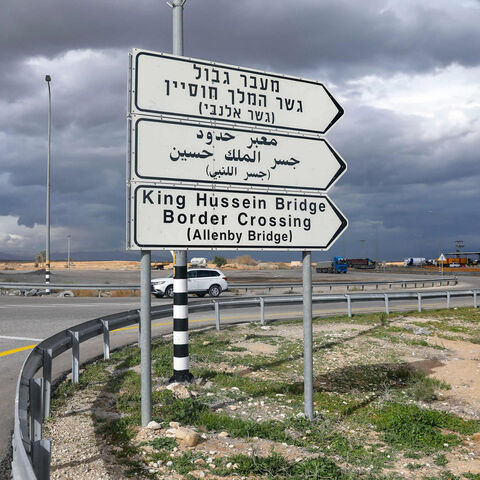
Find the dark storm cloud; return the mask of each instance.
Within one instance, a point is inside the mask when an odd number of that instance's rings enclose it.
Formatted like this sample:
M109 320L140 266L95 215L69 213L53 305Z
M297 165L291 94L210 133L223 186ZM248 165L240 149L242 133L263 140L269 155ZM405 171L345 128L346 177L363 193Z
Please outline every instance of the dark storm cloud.
M478 33L479 10L457 2L404 2L391 8L383 1L359 2L355 0L316 1L240 0L229 2L218 0L189 0L185 9L185 46L187 55L249 65L253 64L288 71L309 71L320 67L340 73L418 71L456 63L475 66L480 60L480 41ZM130 1L122 0L99 1L44 0L33 7L31 0L6 0L0 22L0 42L3 48L3 56L11 60L27 56L53 56L70 49L139 47L165 51L171 51L171 12L164 2L157 0Z
M477 152L480 146L478 127L474 122L463 130L434 134L423 117L369 105L362 99L361 86L352 86L348 81L370 74L385 79L400 73L405 75L432 72L452 64L468 67L480 65L479 9L464 3L442 1L406 2L339 0L234 0L188 0L185 10L185 53L190 56L298 75L312 76L331 83L335 94L343 98L346 114L330 132L329 140L349 164L349 170L330 194L350 221L350 228L331 253L360 255L359 239L367 239L367 253L372 256L376 229L381 243L380 253L398 256L434 255L438 238L450 251L458 231L473 250L479 221ZM123 249L125 233L125 135L127 52L132 47L171 52L171 12L162 0L45 1L7 0L2 6L0 33L2 64L0 72L0 216L17 216L19 224L30 227L45 223L45 203L47 104L46 72L52 75L53 116L52 169L52 226L60 229L58 240L64 245L63 231L73 232L79 250Z

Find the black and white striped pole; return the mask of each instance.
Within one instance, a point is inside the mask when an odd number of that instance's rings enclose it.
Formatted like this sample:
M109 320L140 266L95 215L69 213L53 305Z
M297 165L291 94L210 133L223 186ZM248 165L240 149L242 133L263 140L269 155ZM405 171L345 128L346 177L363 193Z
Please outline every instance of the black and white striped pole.
M173 350L174 354L173 365L174 373L170 380L172 382L191 382L193 377L189 370L189 343L188 320L188 297L187 274L187 250L182 250L175 253L174 280L173 320Z
M193 376L189 371L189 351L188 316L187 256L187 250L180 250L175 252L174 277L173 326L173 344L174 354L173 367L174 373L170 380L172 382L189 382L193 380ZM186 0L175 0L167 4L172 8L173 18L173 55L183 56L184 52L183 45L183 10Z

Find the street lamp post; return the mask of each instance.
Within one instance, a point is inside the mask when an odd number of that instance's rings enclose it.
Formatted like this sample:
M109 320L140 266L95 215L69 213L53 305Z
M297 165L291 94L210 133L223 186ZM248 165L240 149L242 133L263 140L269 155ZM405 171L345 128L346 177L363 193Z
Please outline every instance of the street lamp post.
M68 235L67 238L67 267L69 270L70 266L70 243L71 235Z
M361 247L361 258L365 258L365 241L363 238L361 241L360 239Z
M378 270L379 255L379 246L378 229L378 225L383 222L377 220L375 221L369 220L368 223L373 224L375 224L375 265L377 270Z
M45 80L48 86L48 94L49 98L48 109L48 142L47 165L47 179L46 216L46 247L45 270L46 293L49 294L50 292L49 286L50 282L50 171L51 149L51 90L50 85L51 79L51 75L46 75Z

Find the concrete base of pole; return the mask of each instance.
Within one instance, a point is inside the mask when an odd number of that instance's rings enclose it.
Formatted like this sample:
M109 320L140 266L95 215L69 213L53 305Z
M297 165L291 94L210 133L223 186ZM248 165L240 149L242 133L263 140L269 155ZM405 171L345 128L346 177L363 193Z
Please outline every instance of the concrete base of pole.
M193 375L191 374L189 370L184 370L186 371L174 371L174 373L170 379L169 378L169 383L192 383L194 379Z

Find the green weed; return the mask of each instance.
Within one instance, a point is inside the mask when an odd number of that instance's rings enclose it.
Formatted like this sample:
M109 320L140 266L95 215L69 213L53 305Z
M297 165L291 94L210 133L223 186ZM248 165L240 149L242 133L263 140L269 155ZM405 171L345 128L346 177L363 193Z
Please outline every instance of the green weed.
M420 449L425 451L443 449L446 445L451 446L460 444L459 436L452 434L441 434L440 427L457 433L470 435L479 430L479 423L471 420L463 420L451 414L432 410L422 409L415 405L391 404L376 413L373 418L378 430L383 432L385 441L391 444L413 449Z

